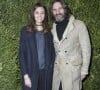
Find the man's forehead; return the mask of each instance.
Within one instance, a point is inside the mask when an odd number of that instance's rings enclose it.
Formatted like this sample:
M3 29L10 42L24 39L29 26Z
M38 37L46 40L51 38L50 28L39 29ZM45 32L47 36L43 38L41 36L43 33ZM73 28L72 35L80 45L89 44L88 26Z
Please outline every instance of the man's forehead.
M56 2L53 4L53 8L60 7L62 7L62 4L60 2Z

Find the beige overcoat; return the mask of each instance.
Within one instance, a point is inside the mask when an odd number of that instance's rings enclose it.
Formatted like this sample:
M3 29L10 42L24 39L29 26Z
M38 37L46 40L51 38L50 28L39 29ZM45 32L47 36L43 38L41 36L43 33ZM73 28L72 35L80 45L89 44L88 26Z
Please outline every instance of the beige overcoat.
M53 90L59 90L60 81L62 83L62 87L63 89L61 90L80 90L81 88L81 78L80 80L81 75L87 75L88 73L89 63L90 65L91 48L89 36L87 29L85 25L82 21L78 20L75 19L73 15L71 15L69 21L69 22L64 33L61 41L58 40L56 29L56 24L54 23L53 25L52 32L54 40L54 44L56 53L56 59L54 65L53 84L52 89Z

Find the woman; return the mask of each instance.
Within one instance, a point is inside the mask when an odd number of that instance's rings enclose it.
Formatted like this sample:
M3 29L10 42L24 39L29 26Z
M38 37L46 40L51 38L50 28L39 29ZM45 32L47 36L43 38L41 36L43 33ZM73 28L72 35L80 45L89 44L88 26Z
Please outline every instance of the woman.
M52 80L53 67L54 57L54 49L53 44L52 37L49 26L48 25L48 17L46 8L40 3L36 3L38 4L35 4L31 11L31 13L29 21L27 26L23 27L21 31L20 42L19 60L21 68L22 76L23 86L23 90L51 90Z

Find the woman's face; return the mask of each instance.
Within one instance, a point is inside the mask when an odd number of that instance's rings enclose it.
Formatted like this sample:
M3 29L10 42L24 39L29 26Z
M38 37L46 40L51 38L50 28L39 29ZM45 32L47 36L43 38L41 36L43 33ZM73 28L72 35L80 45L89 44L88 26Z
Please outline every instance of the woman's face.
M43 7L37 7L35 11L34 12L34 16L36 24L42 24L43 20L44 22L45 15L45 11Z

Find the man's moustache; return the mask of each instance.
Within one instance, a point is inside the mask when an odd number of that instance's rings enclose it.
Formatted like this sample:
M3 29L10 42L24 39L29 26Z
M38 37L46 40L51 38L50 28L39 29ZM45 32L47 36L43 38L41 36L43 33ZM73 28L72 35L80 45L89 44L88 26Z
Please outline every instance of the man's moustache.
M61 14L56 14L56 16L63 15Z

